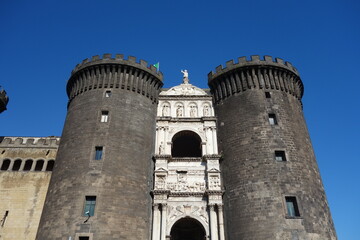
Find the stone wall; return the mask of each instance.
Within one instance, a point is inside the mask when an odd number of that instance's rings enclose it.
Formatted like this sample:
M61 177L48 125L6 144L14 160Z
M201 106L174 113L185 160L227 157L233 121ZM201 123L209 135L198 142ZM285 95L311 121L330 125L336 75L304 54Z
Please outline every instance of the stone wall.
M36 235L37 230L39 223L42 210L51 175L51 172L2 172L0 174L0 211L1 223L0 230L0 239L9 240L17 240L21 239L28 240L34 240ZM5 217L6 211L8 211L7 217Z
M243 60L237 64L227 63L229 70L221 69L214 75L210 74L209 79L212 90L217 92L215 111L218 121L218 129L219 149L223 156L222 167L225 191L224 200L227 240L238 240L242 239L253 240L265 239L292 240L304 239L323 240L335 240L336 236L328 205L303 114L301 99L303 89L301 80L290 64L284 65L282 61L271 62L269 57L262 62L257 56L248 62ZM299 211L299 216L288 216L285 197L292 197L296 199ZM278 161L275 156L275 151L284 151L286 160ZM269 114L276 115L277 124L271 124L269 120Z
M36 235L51 175L51 168L50 164L56 157L59 138L52 137L44 138L33 138L8 137L1 138L0 145L0 179L0 239L9 240L16 240L20 239L29 240L34 240ZM41 160L41 163L37 169L36 166Z
M152 158L155 147L155 123L158 92L162 84L157 73L138 63L134 60L110 59L105 56L103 60L96 60L76 68L68 82L69 103L68 110L57 157L57 161L49 187L37 237L40 240L47 239L60 240L85 236L96 239L149 239L151 235L151 199L150 192L152 183L153 163ZM95 214L88 219L84 209L86 196L96 196ZM99 146L103 147L101 159L95 159L95 149ZM103 111L107 111L108 115L106 122L101 120Z

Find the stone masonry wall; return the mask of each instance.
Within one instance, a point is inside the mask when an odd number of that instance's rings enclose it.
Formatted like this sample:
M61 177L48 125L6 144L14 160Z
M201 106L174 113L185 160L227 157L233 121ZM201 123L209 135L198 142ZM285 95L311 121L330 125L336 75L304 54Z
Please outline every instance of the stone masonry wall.
M224 196L226 226L229 240L292 239L334 240L336 236L318 169L303 116L301 104L298 99L280 91L271 91L271 99L265 98L264 91L252 89L226 100L215 107L218 118L219 144L220 150L223 154L222 168L226 192ZM288 218L286 213L285 196L296 196L299 205L300 217L296 218ZM286 152L287 161L283 162L275 161L274 150L282 150ZM278 125L270 126L267 113L275 113L278 120Z
M2 169L0 173L0 239L9 240L17 240L21 239L28 240L34 240L35 238L49 183L51 174L50 164L48 168L47 164L55 159L59 140L59 138L52 137L46 138L31 138L8 137L0 139L0 165ZM41 169L35 169L36 161L44 161ZM24 169L26 161L32 162L32 166L28 169ZM14 161L21 162L19 170L14 165ZM4 160L10 162L9 167L5 170Z
M37 236L38 240L48 239L61 240L74 239L78 240L80 236L88 236L92 239L104 239L108 240L127 239L140 239L145 240L150 238L151 214L151 198L150 194L152 177L152 157L154 153L155 133L155 123L157 104L157 94L162 84L156 75L134 60L110 59L104 55L104 60L95 59L92 63L85 63L74 72L68 83L69 102L67 115L54 171L50 184ZM96 196L95 214L88 219L84 214L85 196ZM95 160L95 146L103 146L103 154L101 160ZM102 111L108 111L108 122L100 122ZM107 95L105 91L111 91L111 96ZM94 72L87 74L92 68Z

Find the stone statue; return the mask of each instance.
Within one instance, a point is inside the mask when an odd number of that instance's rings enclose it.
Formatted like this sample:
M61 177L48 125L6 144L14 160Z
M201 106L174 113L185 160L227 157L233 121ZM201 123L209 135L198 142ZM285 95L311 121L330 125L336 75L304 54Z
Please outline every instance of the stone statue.
M196 117L196 107L195 106L191 106L190 109L190 117Z
M185 70L181 70L181 71L183 74L183 82L184 84L188 84L189 82L188 76L188 72L185 68Z
M162 141L159 146L159 155L163 154L164 152L164 146Z
M183 111L182 106L179 105L177 108L176 112L177 116L178 117L182 117L183 115Z
M169 106L168 105L164 105L163 107L162 116L168 116L169 114Z
M203 109L203 115L205 116L209 116L209 106L205 105Z

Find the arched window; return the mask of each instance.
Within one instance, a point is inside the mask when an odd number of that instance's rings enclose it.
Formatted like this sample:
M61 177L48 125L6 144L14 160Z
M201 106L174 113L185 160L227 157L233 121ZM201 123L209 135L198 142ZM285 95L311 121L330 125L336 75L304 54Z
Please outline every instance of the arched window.
M195 132L189 131L181 131L174 135L173 139L172 140L172 157L201 157L202 155L201 143L201 139Z
M39 160L36 162L35 171L41 171L42 169L44 164L44 160Z
M53 160L49 160L47 164L46 171L52 171L54 166L55 161Z
M23 171L30 171L33 163L33 160L29 159L27 160L26 160Z
M1 167L1 170L5 171L8 170L11 162L9 159L5 159L5 161L4 159Z
M22 161L19 159L17 159L17 161L16 159L12 168L12 171L19 171L19 170L21 166Z

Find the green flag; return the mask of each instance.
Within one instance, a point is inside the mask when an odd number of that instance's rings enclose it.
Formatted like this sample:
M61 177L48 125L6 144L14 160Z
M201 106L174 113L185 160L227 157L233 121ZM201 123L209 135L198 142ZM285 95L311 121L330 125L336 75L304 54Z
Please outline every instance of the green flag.
M159 62L157 63L152 65L155 67L156 67L157 71L159 71L159 66L160 66Z

